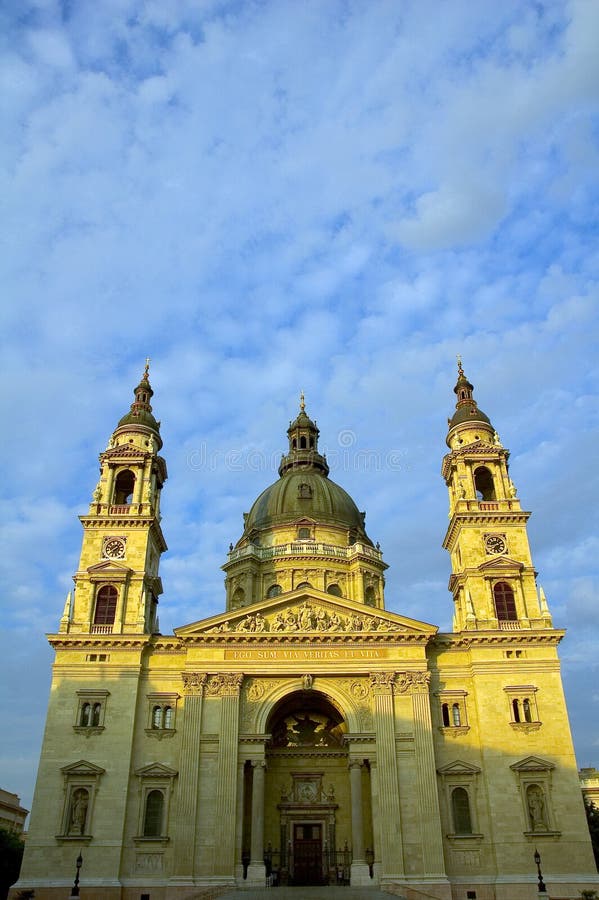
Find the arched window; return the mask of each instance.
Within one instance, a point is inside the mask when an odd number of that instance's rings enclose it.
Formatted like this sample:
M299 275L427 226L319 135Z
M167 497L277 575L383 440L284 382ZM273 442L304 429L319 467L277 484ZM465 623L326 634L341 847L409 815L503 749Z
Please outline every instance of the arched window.
M514 720L514 722L518 723L521 721L519 703L517 698L512 699L512 705Z
M295 438L292 441L292 447L293 449L297 449L297 442Z
M477 498L484 501L491 501L496 499L493 477L488 468L481 466L475 470L474 474L475 490Z
M158 790L152 790L147 794L146 801L143 835L146 837L159 837L162 833L162 824L164 804L164 795L162 791Z
M523 713L525 722L532 722L531 706L529 698L525 698L522 703Z
M124 470L118 473L115 484L114 495L114 503L117 505L127 505L131 504L132 500L135 482L135 477L132 471L128 470Z
M453 789L451 797L454 827L456 834L472 834L472 828L469 798L467 790L461 786Z
M243 606L245 598L245 594L244 590L240 587L239 587L233 592L232 604L235 607Z
M152 714L152 729L162 729L162 707L157 705L153 707Z
M100 723L101 711L101 703L97 702L93 704L92 715L92 720L91 724L97 727Z
M268 588L266 596L269 599L279 596L282 592L282 587L278 584L273 584Z
M442 703L442 717L443 725L447 727L450 725L449 706L447 703Z
M496 614L498 621L517 621L517 615L513 590L510 584L502 581L496 583L493 587L493 591Z
M90 703L86 702L81 707L80 722L80 726L86 727L92 724L92 708Z
M114 624L118 594L117 589L111 585L104 585L99 590L97 594L94 618L94 624Z
M461 726L461 717L460 708L458 703L454 703L452 706L452 720L454 726Z
M306 438L305 436L301 436L300 439L300 449L306 449L307 447Z
M308 582L302 582L296 586L295 590L310 588L311 584Z
M173 708L167 705L164 709L163 723L165 729L171 729L173 726Z
M298 540L311 540L311 529L308 527L300 527L298 530Z
M376 592L374 586L368 586L365 591L365 604L372 607L376 606Z
M342 593L340 588L338 584L334 583L327 586L327 592L334 596L341 597Z

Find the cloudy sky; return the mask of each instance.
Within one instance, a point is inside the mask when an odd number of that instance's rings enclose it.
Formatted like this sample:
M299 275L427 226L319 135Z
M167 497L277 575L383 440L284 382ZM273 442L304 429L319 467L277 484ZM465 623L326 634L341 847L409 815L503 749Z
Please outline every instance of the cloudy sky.
M56 631L81 545L80 523L97 480L97 457L130 401L148 355L169 472L163 499L163 526L170 549L163 562L162 632L224 610L222 562L254 497L272 480L302 388L331 463L331 476L353 495L388 563L387 608L450 628L449 558L440 547L447 523L447 495L440 473L447 419L454 409L455 355L461 353L477 399L512 452L511 474L530 519L532 554L557 626L569 629L560 651L579 766L599 765L598 339L599 5L595 0L236 0L5 0L0 11L2 124L2 472L2 638L0 784L30 805L48 697L51 657L44 633Z

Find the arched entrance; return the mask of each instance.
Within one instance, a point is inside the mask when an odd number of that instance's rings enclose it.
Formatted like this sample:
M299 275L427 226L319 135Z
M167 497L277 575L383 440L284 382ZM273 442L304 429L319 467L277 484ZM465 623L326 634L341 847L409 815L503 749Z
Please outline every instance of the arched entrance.
M266 856L271 865L274 879L280 883L307 885L348 882L350 874L351 816L349 795L348 750L344 737L348 730L344 716L330 698L323 693L312 689L308 675L304 688L282 698L270 713L266 731L273 736L266 753L267 774L265 797L265 838Z

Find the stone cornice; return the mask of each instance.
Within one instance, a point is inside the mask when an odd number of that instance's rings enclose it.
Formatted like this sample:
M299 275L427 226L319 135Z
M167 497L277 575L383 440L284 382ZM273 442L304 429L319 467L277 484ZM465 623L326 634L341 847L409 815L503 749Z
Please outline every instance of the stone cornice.
M49 644L55 649L79 649L100 648L104 650L115 650L137 648L142 649L146 647L150 641L152 636L147 634L117 634L101 635L82 633L70 633L66 634L46 634Z
M477 509L454 513L449 523L442 547L449 550L452 548L460 528L466 525L482 526L486 527L504 525L526 525L531 513L527 511L502 509L486 510Z
M476 645L505 644L547 644L557 646L565 635L565 630L553 629L542 631L530 629L515 631L462 632L453 634L449 633L439 633L431 641L432 645L443 647L454 646L461 649Z

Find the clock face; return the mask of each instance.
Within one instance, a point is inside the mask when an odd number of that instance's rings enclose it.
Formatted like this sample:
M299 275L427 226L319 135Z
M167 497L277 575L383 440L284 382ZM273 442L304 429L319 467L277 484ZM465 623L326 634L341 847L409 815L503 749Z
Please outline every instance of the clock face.
M506 550L506 544L504 538L500 535L487 535L485 538L485 546L487 553L494 554L503 554Z
M122 558L125 554L125 544L122 539L114 538L105 540L104 551L104 556L110 558Z

